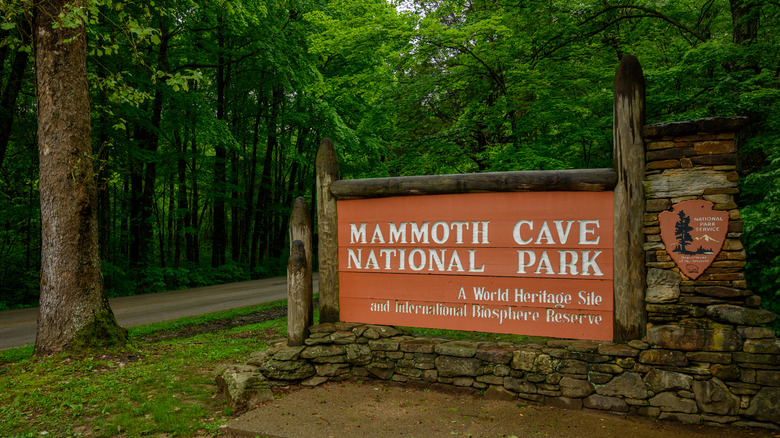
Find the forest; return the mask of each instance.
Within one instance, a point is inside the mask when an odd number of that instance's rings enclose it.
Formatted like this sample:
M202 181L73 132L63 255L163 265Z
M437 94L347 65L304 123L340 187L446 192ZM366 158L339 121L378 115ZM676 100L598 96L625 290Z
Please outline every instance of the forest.
M99 241L105 287L111 297L283 275L287 263L289 214L295 198L302 195L313 206L315 154L322 138L333 139L345 178L543 169L612 167L612 80L620 59L627 53L639 57L647 83L647 123L654 123L720 116L748 116L750 121L740 152L740 197L748 258L748 286L762 296L764 307L780 312L780 99L780 2L773 0L275 0L89 0L56 18L59 26L86 21L94 170L98 186ZM31 17L24 0L3 0L0 11L0 311L38 304L41 246L36 96Z

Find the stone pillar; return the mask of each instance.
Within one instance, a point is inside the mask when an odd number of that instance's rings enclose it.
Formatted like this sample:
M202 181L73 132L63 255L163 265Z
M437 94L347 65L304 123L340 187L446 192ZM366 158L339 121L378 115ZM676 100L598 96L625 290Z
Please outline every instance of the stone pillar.
M737 154L739 131L748 123L745 117L707 119L646 126L643 131L647 150L645 188L647 198L644 222L646 266L648 270L646 300L648 319L647 341L651 348L640 355L639 362L659 366L674 366L680 372L697 376L693 391L698 411L705 416L743 414L757 421L779 422L780 413L770 400L777 400L780 395L780 343L771 329L761 326L775 319L775 314L759 308L762 300L749 290L745 277L746 253L741 242L743 225L736 199L738 192ZM713 210L728 211L729 224L722 248L710 266L695 279L689 278L677 266L666 249L660 233L659 213L687 200L705 200L713 203ZM749 424L736 421L736 426Z

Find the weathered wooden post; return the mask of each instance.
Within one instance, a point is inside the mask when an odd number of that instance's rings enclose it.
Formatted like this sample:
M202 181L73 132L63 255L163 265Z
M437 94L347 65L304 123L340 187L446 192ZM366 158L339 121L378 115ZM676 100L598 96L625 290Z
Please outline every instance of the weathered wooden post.
M642 133L645 121L645 83L641 66L635 56L629 55L623 57L615 75L613 90L613 109L614 165L618 178L614 193L615 216L614 223L614 342L623 342L642 337L646 327L647 317L645 307L646 276L642 233L645 207L644 173L645 169L645 150Z
M299 240L294 240L291 245L291 252L288 264L287 273L288 297L288 346L298 346L303 345L305 339L308 334L308 329L311 324L311 320L308 320L308 316L311 312L311 291L309 286L308 298L307 300L306 272L309 268L306 266L304 243Z
M303 300L305 301L305 307L307 312L303 321L307 331L313 322L313 306L312 302L313 298L312 273L313 269L312 258L312 227L307 204L303 197L298 197L294 203L291 215L289 234L291 245L291 255L292 253L292 242L300 241L304 244L305 276L304 280L305 284Z
M317 197L318 227L319 289L319 323L331 323L339 321L338 245L336 200L330 190L331 184L339 179L339 165L333 142L329 139L322 139L316 161L316 175Z

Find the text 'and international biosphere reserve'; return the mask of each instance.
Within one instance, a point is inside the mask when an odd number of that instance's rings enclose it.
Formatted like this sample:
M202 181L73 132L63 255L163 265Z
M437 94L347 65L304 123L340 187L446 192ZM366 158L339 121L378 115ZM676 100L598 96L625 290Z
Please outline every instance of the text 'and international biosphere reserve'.
M607 340L612 339L612 268L613 198L611 192L526 192L522 193L478 193L454 195L413 196L338 201L339 243L340 313L343 321L586 339Z

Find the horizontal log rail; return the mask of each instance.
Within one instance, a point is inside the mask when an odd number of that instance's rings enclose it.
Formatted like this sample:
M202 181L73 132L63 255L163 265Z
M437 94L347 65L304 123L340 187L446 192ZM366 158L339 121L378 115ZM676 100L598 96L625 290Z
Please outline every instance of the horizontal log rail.
M539 191L612 191L617 183L617 175L613 168L598 169L548 170L439 175L434 175L343 180L334 181L329 188L335 198L340 200L397 196L470 193L479 192L516 192Z

